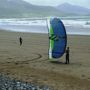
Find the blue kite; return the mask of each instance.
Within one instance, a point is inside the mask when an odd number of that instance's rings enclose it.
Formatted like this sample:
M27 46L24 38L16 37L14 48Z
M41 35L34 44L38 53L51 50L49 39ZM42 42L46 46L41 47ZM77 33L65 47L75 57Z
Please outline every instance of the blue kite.
M49 59L56 59L61 57L65 52L66 47L67 43L67 38L66 31L64 25L60 19L58 18L53 18L48 21L49 35L49 43L50 41L49 48Z

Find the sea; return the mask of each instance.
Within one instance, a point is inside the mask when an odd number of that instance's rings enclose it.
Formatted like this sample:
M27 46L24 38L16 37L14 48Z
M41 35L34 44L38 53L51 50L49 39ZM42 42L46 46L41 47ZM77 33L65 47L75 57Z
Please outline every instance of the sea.
M0 31L1 29L4 30L16 32L20 32L33 33L43 33L47 34L48 32L47 21L46 19L34 18L8 18L10 19L4 18L5 19L0 19ZM61 18L61 20L63 23L65 27L66 31L67 34L74 35L90 35L90 19L78 18Z

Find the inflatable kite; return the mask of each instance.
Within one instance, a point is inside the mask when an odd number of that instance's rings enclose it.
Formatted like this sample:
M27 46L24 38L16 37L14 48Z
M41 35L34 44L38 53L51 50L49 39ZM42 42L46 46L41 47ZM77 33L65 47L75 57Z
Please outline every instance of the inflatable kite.
M53 18L48 21L49 35L49 44L50 42L49 47L49 59L56 59L61 57L65 52L66 47L67 43L67 37L65 28L62 22L59 18Z

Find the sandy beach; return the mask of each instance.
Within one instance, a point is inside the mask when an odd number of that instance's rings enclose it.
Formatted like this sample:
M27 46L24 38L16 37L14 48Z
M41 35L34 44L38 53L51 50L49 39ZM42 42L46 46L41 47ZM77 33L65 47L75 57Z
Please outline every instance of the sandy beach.
M0 31L0 73L3 73L11 77L12 77L25 81L33 83L39 85L47 85L55 90L90 90L90 36L76 35L68 35L68 44L67 44L70 48L70 64L68 65L64 64L65 62L65 55L63 55L63 57L58 59L59 63L51 63L49 59L48 61L48 50L49 46L48 35L46 34L25 33L15 32L9 32L1 30ZM19 44L19 39L20 35L23 39L23 43L21 47Z

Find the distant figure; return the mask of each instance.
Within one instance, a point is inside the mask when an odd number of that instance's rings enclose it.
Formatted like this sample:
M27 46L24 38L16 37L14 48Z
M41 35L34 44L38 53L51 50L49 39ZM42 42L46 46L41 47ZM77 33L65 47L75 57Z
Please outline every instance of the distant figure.
M70 50L69 52L69 47L67 47L66 52L66 60L65 64L69 64L69 54Z
M23 41L21 37L19 38L20 46L22 45L22 41Z

